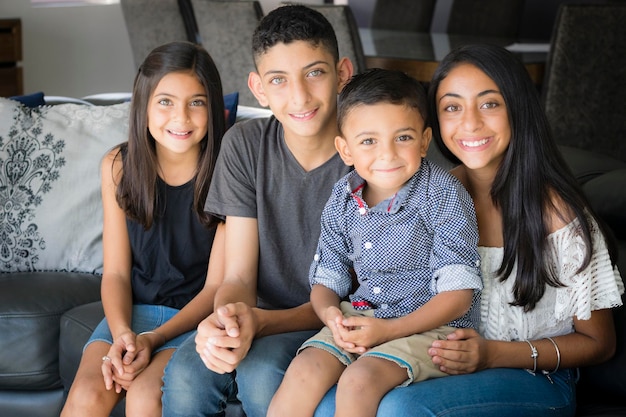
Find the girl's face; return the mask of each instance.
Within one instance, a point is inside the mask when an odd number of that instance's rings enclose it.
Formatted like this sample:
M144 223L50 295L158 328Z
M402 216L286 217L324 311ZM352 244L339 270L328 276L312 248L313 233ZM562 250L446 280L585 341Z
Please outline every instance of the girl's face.
M207 133L207 128L209 119L208 110L208 99L206 90L195 75L190 72L173 72L164 76L157 85L148 103L148 130L156 142L157 154L164 152L175 154L185 154L189 152L199 153L200 143Z
M482 71L472 64L460 64L455 68L441 81L436 94L437 113L440 125L440 133L446 147L469 169L484 169L497 170L510 142L511 134L507 108L504 99L495 82Z

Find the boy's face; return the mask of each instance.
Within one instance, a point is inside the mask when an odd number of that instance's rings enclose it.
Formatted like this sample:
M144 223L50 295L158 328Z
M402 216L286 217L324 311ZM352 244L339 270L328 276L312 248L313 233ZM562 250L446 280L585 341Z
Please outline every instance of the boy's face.
M329 136L333 137L337 134L336 117L336 103L338 91L352 75L352 66L349 60L343 58L336 66L332 55L322 47L314 46L305 41L296 41L288 44L280 43L271 48L257 60L258 73L251 72L248 85L262 106L268 106L283 126L286 138Z
M424 129L424 121L417 110L404 105L398 105L387 103L380 103L371 105L358 105L347 113L342 129L344 137L338 136L335 142L340 155L347 165L353 165L358 174L367 182L367 195L376 196L376 203L392 196L417 172L421 164L421 158L425 157L431 138L431 128Z

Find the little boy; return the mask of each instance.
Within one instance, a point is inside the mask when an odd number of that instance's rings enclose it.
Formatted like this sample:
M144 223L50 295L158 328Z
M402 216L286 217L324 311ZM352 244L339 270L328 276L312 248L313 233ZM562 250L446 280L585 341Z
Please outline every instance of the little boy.
M326 326L320 333L305 342L287 370L285 377L270 406L268 417L312 416L317 405L329 388L338 383L336 398L336 416L375 416L380 399L394 387L445 375L432 362L427 353L433 339L444 338L457 327L477 327L479 293L482 288L479 265L477 224L471 198L461 184L444 170L424 159L433 132L428 125L426 97L423 87L415 80L401 72L382 70L371 70L355 77L341 91L338 108L339 135L334 142L345 164L354 166L354 170L337 182L322 214L320 238L309 275L313 308ZM351 268L355 271L359 286L351 294L352 282ZM340 301L349 295L350 302Z
M309 303L308 267L314 254L320 230L319 218L334 183L351 169L342 162L333 144L337 133L337 94L353 73L351 61L339 57L336 35L331 24L319 12L304 6L292 5L275 8L262 19L253 36L252 47L256 69L249 77L249 87L262 106L269 106L274 116L235 124L224 137L204 210L225 218L224 237L217 234L210 260L210 267L223 271L223 280L216 293L213 313L199 325L197 335L181 345L165 369L163 393L163 416L223 415L226 402L236 396L241 402L247 417L265 417L269 403L298 347L321 328L322 324Z

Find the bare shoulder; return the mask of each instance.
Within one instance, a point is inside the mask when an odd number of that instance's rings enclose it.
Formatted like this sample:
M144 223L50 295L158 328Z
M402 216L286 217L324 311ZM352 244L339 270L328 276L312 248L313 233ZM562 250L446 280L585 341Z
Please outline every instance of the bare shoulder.
M121 173L122 167L122 163L120 151L120 147L116 147L106 154L103 158L101 162L101 179L103 184L109 184L116 183Z

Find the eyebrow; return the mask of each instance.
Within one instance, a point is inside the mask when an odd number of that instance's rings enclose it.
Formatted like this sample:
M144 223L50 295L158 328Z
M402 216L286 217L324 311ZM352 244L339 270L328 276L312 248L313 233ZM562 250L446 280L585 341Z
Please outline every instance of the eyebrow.
M502 95L502 93L498 90L488 89L490 90L484 90L477 94L477 97L481 97L486 95L495 93L496 94ZM461 98L463 97L459 94L455 93L446 93L437 101L440 101L446 97Z
M313 67L320 65L330 66L330 65L327 61L319 60L308 64L302 68L304 69L302 70L308 70L312 68ZM264 76L276 74L286 74L287 72L288 71L280 70L269 70L262 75Z
M153 97L162 96L176 98L181 98L175 94L167 92L155 92ZM197 98L199 97L206 98L209 96L205 93L198 93L190 96L192 98Z
M402 133L409 132L418 132L418 130L412 127L408 126L404 127L394 130L393 133L395 135ZM358 133L357 133L355 137L359 137L363 135L367 135L367 136L379 133L379 132L372 130L368 130L366 131L362 131Z

